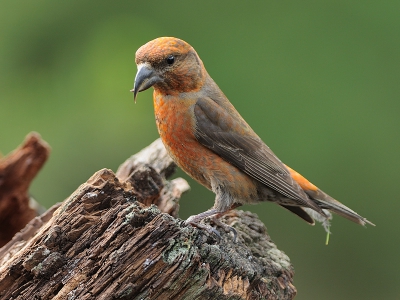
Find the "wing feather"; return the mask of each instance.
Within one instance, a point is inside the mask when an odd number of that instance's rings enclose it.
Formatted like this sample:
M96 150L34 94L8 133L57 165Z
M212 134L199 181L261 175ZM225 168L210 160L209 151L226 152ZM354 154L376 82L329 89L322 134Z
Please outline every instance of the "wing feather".
M195 137L201 144L210 149L248 175L285 196L296 201L300 205L313 208L319 212L323 212L304 192L291 176L288 170L269 148L252 130L235 110L236 116L232 117L232 111L229 112L211 99L198 99L194 108L194 113L196 121Z

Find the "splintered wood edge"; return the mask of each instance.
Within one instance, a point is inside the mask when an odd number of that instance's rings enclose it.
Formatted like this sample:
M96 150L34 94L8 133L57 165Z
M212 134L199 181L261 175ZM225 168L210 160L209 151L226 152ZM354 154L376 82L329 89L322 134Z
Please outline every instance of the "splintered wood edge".
M9 180L14 184L22 185L26 192L31 181L36 175L48 158L50 151L50 146L43 140L39 134L35 132L31 132L26 137L22 145L21 145L5 157L0 158L0 172L6 172L7 178L3 178L2 185Z
M148 147L141 150L141 151L127 159L123 164L121 164L116 173L116 175L121 181L125 181L129 176L133 169L138 165L149 165L166 178L168 178L174 171L176 166L172 159L169 155L162 142L160 138L151 143Z
M155 192L156 197L148 197L143 203L148 205L155 204L161 211L169 214L174 217L178 217L179 207L179 200L182 194L189 190L190 186L185 179L177 178L170 181L165 180L174 173L176 168L175 164L162 143L161 139L157 139L151 144L136 154L128 158L125 162L121 164L116 173L116 177L122 182L131 184L140 194L141 192L149 196L149 193ZM140 184L152 182L152 187L148 186L145 188ZM155 186L161 189L160 191L155 191Z
M247 212L235 211L223 217L225 222L235 227L238 232L238 243L232 243L232 237L221 228L217 228L222 236L220 240L204 231L185 225L181 221L159 211L155 206L146 207L135 201L128 187L117 179L111 170L104 169L97 172L60 205L51 218L27 243L0 267L0 297L9 297L14 292L13 296L29 299L34 295L46 299L66 299L71 296L84 299L89 294L97 299L108 299L112 297L157 299L157 297L187 299L249 299L292 299L297 292L292 283L293 271L288 257L275 246L270 239L262 222L253 214Z

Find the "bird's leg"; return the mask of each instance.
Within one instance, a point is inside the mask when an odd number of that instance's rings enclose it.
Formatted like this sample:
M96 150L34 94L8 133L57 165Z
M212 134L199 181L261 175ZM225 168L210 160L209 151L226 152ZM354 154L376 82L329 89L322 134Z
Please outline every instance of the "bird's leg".
M242 205L234 203L229 209L223 211L213 208L197 215L190 216L185 222L186 225L190 224L195 227L202 229L204 229L210 233L213 233L219 237L217 238L221 238L220 233L215 229L209 226L205 225L199 224L204 218L211 217L211 221L218 226L222 227L226 232L232 232L234 236L234 243L237 239L237 231L232 227L220 221L219 218L229 211Z
M216 209L212 208L202 213L195 215L189 217L185 222L185 224L190 224L195 226L202 220L207 217L218 214L222 214L220 213L222 212Z

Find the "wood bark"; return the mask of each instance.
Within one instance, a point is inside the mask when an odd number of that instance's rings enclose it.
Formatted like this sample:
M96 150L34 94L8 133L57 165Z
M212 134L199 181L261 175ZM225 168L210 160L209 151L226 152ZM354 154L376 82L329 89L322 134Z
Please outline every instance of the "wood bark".
M292 283L294 271L287 256L275 246L268 235L264 225L255 214L238 210L234 210L222 217L222 222L237 229L238 237L234 243L232 234L214 224L206 223L220 232L221 237L202 229L193 227L176 218L179 207L179 196L190 188L184 179L166 180L174 171L175 166L158 139L146 149L128 159L115 174L110 170L104 169L97 172L64 201L33 220L6 245L0 249L0 299L293 299L297 291Z
M33 132L28 135L22 145L6 157L0 159L0 247L4 245L20 230L31 220L36 216L41 207L35 206L34 200L29 196L28 191L31 182L43 165L49 156L50 148L41 138L39 134Z

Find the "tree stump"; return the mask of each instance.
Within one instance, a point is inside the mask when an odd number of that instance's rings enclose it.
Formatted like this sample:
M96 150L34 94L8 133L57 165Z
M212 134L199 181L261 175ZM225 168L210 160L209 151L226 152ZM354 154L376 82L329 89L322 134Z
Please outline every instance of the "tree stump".
M267 234L266 228L255 214L238 210L234 210L222 217L222 222L235 228L238 234L237 242L233 241L232 234L214 224L208 224L220 232L221 237L191 226L176 218L179 207L179 198L189 187L185 180L179 178L168 182L166 178L173 173L175 166L158 139L147 148L130 158L114 173L107 169L100 170L84 183L67 199L33 220L7 244L0 251L0 299L293 299L297 291L292 283L294 272L288 257L276 247Z

